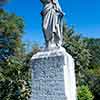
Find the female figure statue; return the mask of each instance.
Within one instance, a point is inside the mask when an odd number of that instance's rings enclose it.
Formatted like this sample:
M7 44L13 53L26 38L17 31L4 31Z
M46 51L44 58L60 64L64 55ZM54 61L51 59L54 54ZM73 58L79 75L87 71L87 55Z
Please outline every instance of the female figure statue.
M62 45L63 36L62 29L63 28L62 24L63 26L62 21L63 23L62 19L64 14L63 13L59 5L58 0L40 0L43 4L43 8L44 8L42 12L41 13L43 19L42 26L43 30L46 43L46 47L48 48L52 48L59 47Z

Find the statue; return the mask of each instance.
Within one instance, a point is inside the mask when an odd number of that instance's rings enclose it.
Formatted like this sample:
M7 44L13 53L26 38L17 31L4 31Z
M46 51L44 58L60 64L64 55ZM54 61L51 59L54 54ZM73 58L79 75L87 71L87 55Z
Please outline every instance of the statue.
M63 19L62 21L64 14L61 8L60 7L59 2L58 4L58 0L40 0L43 4L43 11L41 13L43 19L42 26L43 30L46 43L46 47L49 49L57 47L61 47L63 38Z
M62 47L63 37L63 18L64 14L59 5L58 0L40 0L43 4L43 10L41 13L43 19L42 26L46 43L46 47L44 50L44 48L39 52L34 55L33 56L31 59L32 77L32 99L30 100L76 100L76 86L75 75L74 60L71 55L67 53L65 49Z

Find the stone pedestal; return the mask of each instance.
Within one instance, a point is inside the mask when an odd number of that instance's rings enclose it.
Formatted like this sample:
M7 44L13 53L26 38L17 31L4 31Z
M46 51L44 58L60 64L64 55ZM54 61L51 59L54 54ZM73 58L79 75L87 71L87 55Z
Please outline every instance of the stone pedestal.
M75 80L74 65L74 61L72 57L67 53L66 52L64 48L59 48L61 49L56 50L58 49L48 51L44 51L40 52L33 56L31 60L32 64L32 99L30 100L76 100L76 89Z

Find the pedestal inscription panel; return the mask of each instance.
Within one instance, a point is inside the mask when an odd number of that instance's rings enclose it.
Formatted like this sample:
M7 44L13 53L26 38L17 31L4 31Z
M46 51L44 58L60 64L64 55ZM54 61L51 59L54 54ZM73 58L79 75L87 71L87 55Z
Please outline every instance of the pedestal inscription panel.
M55 57L50 57L44 58L34 59L32 68L33 70L33 84L32 91L33 97L32 95L33 100L66 100L65 97L66 99L65 95L64 82L64 72L63 68L64 64L64 56L53 56Z

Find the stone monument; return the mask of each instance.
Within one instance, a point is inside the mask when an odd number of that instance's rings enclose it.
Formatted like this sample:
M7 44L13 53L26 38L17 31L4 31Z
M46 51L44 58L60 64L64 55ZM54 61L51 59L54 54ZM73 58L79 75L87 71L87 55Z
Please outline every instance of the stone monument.
M40 0L43 4L43 11L41 12L42 18L42 26L45 40L46 46L43 50L34 55L33 56L31 60L32 72L32 96L31 100L76 100L76 88L75 77L74 64L74 60L71 55L68 54L62 46L63 36L63 18L64 14L59 4L58 0Z

